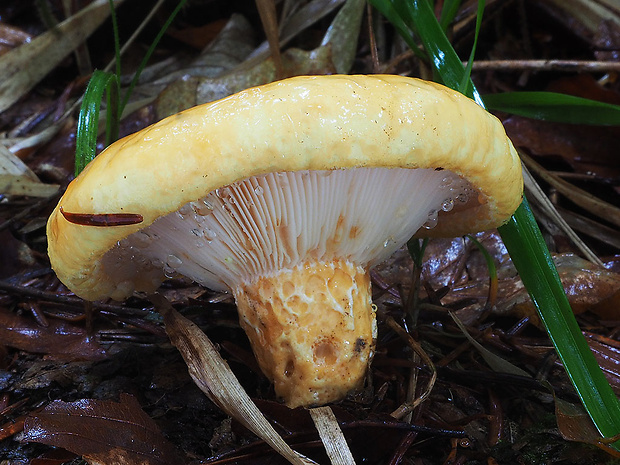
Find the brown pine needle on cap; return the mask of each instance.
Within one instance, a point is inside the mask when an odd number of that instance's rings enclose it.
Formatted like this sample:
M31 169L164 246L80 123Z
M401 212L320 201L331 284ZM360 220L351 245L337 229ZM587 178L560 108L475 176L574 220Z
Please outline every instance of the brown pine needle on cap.
M522 182L520 161L500 122L465 96L440 85L406 77L386 75L362 76L335 75L293 78L247 90L224 99L181 112L111 145L72 182L48 222L49 256L59 279L84 299L126 298L136 290L153 292L165 278L180 274L214 290L229 290L235 297L243 325L262 370L273 382L277 393L290 407L318 405L338 400L362 384L374 351L376 328L368 269L383 260L413 236L456 236L495 227L506 221L521 202ZM141 223L104 227L70 222L59 210L78 215L134 214L143 217Z

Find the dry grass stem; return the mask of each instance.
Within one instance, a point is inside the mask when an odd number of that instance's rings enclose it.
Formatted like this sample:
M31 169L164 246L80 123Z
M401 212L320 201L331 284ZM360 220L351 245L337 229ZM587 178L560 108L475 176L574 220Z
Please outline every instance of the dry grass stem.
M269 44L269 46L276 70L276 75L277 79L282 79L284 77L284 70L280 51L279 32L276 9L274 0L255 0L259 13L263 27L265 33Z
M149 13L145 18L138 26L129 38L123 45L120 49L119 52L121 56L125 53L129 46L135 41L138 36L164 3L165 0L159 0L151 9ZM108 63L104 69L104 71L111 71L117 62L115 58Z
M549 172L527 155L521 152L521 157L526 166L568 199L577 205L615 225L620 227L620 208L614 206L573 185L554 174Z
M560 214L537 182L532 176L527 167L523 166L524 183L528 196L532 198L543 211L567 236L584 255L590 261L598 265L603 266L602 262L598 256L584 243L571 227ZM521 157L524 155L520 153Z
M224 411L230 415L263 440L289 462L295 465L304 465L315 464L315 462L292 450L274 429L248 395L206 334L197 326L189 320L178 313L164 297L158 294L154 294L148 297L163 316L167 332L172 342L178 349L187 364L190 375L198 387L216 404Z
M309 412L318 431L332 465L355 465L355 461L340 427L332 410L329 406L325 406L309 409Z

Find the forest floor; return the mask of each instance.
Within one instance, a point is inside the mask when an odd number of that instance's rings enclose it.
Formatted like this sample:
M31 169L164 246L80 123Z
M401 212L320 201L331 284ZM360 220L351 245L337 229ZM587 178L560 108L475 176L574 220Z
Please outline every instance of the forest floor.
M26 79L55 59L56 63L30 86L0 87L0 323L0 465L83 463L161 464L168 463L274 464L287 462L217 406L193 383L181 354L169 341L162 318L151 302L137 295L122 303L111 301L88 304L73 295L56 277L47 258L45 221L73 176L78 101L93 69L104 69L114 57L113 25L105 12L91 36L56 60L49 49L23 64L15 53L71 14L62 5L88 2L5 0L0 7L0 63L20 63ZM405 247L372 271L373 299L378 309L378 337L375 357L363 390L332 406L357 464L613 464L620 456L599 439L538 318L497 231L476 234L498 268L496 297L489 293L490 277L483 253L467 238L430 240L422 269L415 268ZM531 201L581 327L615 392L620 395L620 264L619 127L563 124L499 113L509 135L549 199L584 242L577 247L532 196ZM611 2L534 0L487 1L472 77L482 93L552 90L620 105L620 9ZM121 135L132 133L179 110L275 79L276 67L270 57L247 58L267 37L254 1L188 1L159 43L131 99L121 125ZM364 4L346 39L354 48L320 47L342 1L277 2L278 18L291 38L282 46L285 74L331 74L350 58L350 74L388 73L430 78L429 66L412 54L377 11ZM165 282L160 293L211 338L249 395L292 448L322 464L330 463L307 409L289 409L279 403L268 380L259 371L230 295L211 291L181 278ZM165 2L123 55L121 81L124 87L176 4ZM470 55L477 2L465 1L450 28L450 38L462 58ZM117 10L121 43L128 39L148 13L152 3L128 0ZM436 366L437 379L393 325L403 324ZM395 419L393 411L430 388L430 395L407 415ZM607 215L590 209L584 197L605 203ZM296 9L309 2L316 6L295 17ZM412 308L418 317L416 327L409 327ZM18 74L9 67L1 72L12 79Z

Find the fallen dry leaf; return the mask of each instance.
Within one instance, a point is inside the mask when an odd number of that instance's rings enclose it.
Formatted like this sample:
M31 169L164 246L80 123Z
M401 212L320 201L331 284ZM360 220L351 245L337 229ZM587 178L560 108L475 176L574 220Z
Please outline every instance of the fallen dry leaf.
M0 55L5 53L20 45L30 41L33 37L31 35L22 29L8 24L0 23Z
M54 195L59 189L58 185L42 183L33 171L15 155L9 151L10 150L0 144L0 194L19 195L38 197L48 197Z
M593 353L611 386L618 396L620 394L620 342L606 337L591 333L585 332L586 339Z
M89 336L84 328L70 323L52 319L48 320L48 326L41 326L35 320L0 307L0 339L3 345L17 348L32 353L40 353L48 355L55 359L68 360L100 360L106 357L106 350L93 338Z
M431 239L427 245L421 279L436 291L445 289L446 293L441 298L441 304L457 311L457 317L467 325L475 321L484 307L488 297L489 277L487 266L483 256L470 242L463 238L448 239ZM575 313L591 311L606 319L613 320L620 318L620 308L616 304L620 299L620 273L594 264L573 254L555 254L553 258L559 273L570 303ZM538 321L535 310L523 285L497 232L485 232L475 236L495 261L498 275L498 299L493 311L497 314L512 314L519 317L532 316L534 322ZM376 275L384 281L401 283L403 290L402 295L407 296L412 278L411 261L406 250L402 249L389 260L375 268ZM420 297L427 297L423 289ZM392 296L400 294L392 292Z
M120 402L85 399L74 402L53 401L43 411L33 414L27 418L24 427L23 441L36 442L63 448L82 456L89 464L162 465L180 464L184 462L172 445L161 433L154 421L146 414L133 396L126 394L121 394Z
M555 410L558 428L563 438L570 441L576 441L594 445L602 448L615 457L620 457L620 453L605 444L596 428L585 409L580 405L575 404L556 398L555 401Z
M238 92L249 87L265 84L277 79L276 67L273 59L269 58L249 68L237 69L216 78L206 78L200 81L197 90L197 103L204 103L223 98L233 93ZM285 76L324 74L330 74L335 72L332 60L331 47L323 46L308 52L293 48L287 50L282 55L283 72Z

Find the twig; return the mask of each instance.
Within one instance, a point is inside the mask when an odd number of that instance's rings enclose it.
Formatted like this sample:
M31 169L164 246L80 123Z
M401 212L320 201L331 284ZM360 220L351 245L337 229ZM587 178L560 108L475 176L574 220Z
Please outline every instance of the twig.
M130 37L123 45L120 50L119 54L122 56L142 31L164 3L164 0L159 0L158 3L153 6L150 11L134 32ZM115 58L113 58L104 69L104 71L110 71L115 63Z
M62 189L49 197L43 198L35 202L34 203L0 224L0 231L4 230L14 223L18 221L31 215L35 211L41 208L51 201L60 197L60 195L64 189Z
M412 402L405 402L389 415L397 419L401 419L427 399L431 392L437 377L437 371L430 358L415 339L389 315L385 315L385 321L392 330L396 332L399 336L406 341L409 345L421 358L431 371L431 377L425 390L421 395Z
M83 306L85 301L78 297L63 295L30 287L9 283L0 279L0 291L36 298L47 301L56 302L76 306ZM98 302L93 302L93 308L100 310L108 311L116 314L125 315L147 315L149 312L143 309L133 308L117 305Z
M614 61L599 61L577 60L476 60L473 64L473 71L493 70L500 71L520 71L524 70L545 71L552 71L575 72L579 71L598 72L620 71L620 62Z

